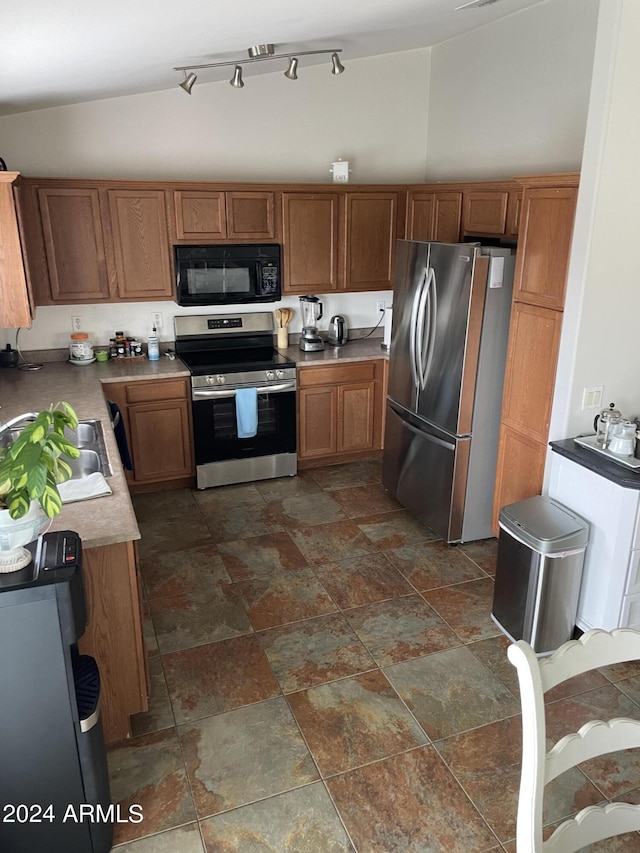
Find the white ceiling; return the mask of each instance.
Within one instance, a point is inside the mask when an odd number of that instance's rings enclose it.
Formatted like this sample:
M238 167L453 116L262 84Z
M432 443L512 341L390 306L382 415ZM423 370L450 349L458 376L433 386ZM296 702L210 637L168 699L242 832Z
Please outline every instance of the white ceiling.
M183 78L173 67L246 58L250 45L273 42L277 53L340 47L347 74L350 59L430 46L547 0L494 0L486 6L455 11L465 0L269 0L76 0L11 0L4 6L0 28L0 115L118 96L169 89ZM277 61L259 62L252 68L244 68L245 84L252 74L285 71L284 59L280 70ZM231 78L232 68L200 71L198 83ZM328 57L302 57L297 72L301 80L305 64L329 63Z

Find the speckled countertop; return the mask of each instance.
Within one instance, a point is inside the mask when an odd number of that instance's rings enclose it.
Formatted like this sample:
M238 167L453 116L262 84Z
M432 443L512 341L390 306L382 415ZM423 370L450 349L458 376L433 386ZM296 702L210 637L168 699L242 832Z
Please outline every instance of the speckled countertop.
M108 392L108 383L180 376L189 376L189 371L179 359L173 360L164 357L157 361L121 362L114 360L82 366L61 362L47 362L42 370L32 372L13 369L0 369L0 424L24 412L38 411L62 400L72 405L80 419L96 419L102 421L109 461L113 474L108 480L113 495L64 505L62 511L53 521L51 530L71 529L79 534L85 548L97 547L141 538L111 424L105 397ZM304 354L296 345L280 351L300 366L387 358L387 352L381 348L379 338L352 341L341 347L326 346L324 351Z

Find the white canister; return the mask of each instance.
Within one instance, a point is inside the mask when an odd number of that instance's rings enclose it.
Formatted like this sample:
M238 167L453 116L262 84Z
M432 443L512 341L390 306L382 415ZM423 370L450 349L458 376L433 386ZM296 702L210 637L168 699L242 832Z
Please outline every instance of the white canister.
M75 333L70 336L70 358L75 361L87 361L94 359L94 353L92 344L87 333Z

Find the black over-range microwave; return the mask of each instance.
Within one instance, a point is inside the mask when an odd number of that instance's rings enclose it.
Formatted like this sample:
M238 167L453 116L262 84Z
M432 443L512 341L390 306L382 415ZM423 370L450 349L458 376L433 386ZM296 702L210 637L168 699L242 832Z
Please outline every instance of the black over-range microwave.
M275 302L281 299L280 245L210 245L174 246L174 255L177 284L177 303L183 306L225 305L244 303Z

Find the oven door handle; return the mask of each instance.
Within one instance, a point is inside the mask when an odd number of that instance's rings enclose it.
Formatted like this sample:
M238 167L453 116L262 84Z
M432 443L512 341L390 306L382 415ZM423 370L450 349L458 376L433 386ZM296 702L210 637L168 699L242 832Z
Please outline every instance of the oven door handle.
M236 389L216 389L206 390L194 389L192 392L192 399L223 398L235 397L236 393ZM265 393L276 393L296 390L296 380L290 382L262 387L256 386L258 394Z

